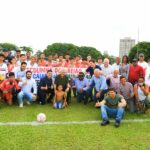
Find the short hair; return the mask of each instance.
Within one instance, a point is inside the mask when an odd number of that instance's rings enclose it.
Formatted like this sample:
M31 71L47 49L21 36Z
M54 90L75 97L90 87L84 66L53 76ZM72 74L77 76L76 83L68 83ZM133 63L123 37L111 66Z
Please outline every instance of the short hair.
M112 87L111 86L108 90L108 92L113 91L116 93L116 90Z
M9 75L9 77L14 76L15 76L14 72L10 72Z
M52 70L47 70L47 73L52 72Z
M106 58L105 57L104 62L108 62L109 63L110 62L108 58Z
M33 74L32 73L29 69L27 72L26 70L26 75L29 73Z
M96 60L92 59L88 62L92 62L95 63L95 61Z
M145 82L145 77L143 76L141 76L137 79L143 79Z
M21 54L20 57L25 56L25 54Z
M124 78L127 79L123 76L120 76L120 80Z
M1 58L2 57L5 57L4 54L0 53Z
M22 62L21 65L25 64L26 65L28 64L26 62Z
M87 58L82 58L82 61L87 61Z

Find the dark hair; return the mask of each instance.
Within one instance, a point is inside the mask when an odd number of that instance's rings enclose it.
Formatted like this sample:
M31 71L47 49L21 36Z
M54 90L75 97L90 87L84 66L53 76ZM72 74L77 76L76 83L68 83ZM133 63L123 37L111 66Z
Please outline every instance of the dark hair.
M25 56L25 54L21 54L20 57Z
M21 65L25 64L26 65L28 64L26 62L22 62Z
M110 91L114 91L116 94L116 90L112 87L111 87L107 90Z
M1 52L0 55L0 56L5 57Z
M33 74L32 73L29 69L27 72L26 70L26 75L29 73Z
M129 63L129 59L127 55L123 55L122 60L122 64L125 57L126 57L126 63Z
M123 76L120 76L120 80L124 78L127 79Z
M47 70L47 74L49 72L52 72L52 70Z
M87 61L87 58L82 58L82 61Z
M88 62L92 62L95 63L95 61L96 60L92 59Z
M143 79L145 82L145 77L143 76L141 76L137 79Z
M9 78L11 76L15 76L14 72L10 72L9 74Z

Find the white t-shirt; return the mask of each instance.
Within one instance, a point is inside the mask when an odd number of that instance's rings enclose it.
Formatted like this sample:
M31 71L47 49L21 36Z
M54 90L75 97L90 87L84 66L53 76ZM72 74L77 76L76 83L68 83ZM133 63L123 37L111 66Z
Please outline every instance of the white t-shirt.
M149 87L150 85L150 66L148 64L146 71L145 78L145 82Z
M104 66L104 64L102 64L101 67L103 75L106 77L106 76L111 74L113 70L112 71L112 66L110 65L107 67Z
M2 63L4 64L0 65L0 80L2 80L6 78L6 74L8 73L8 68L6 64L7 63Z
M31 61L27 62L27 67L30 68L30 67L37 68L38 67L37 63L35 63L32 65L31 66L30 62Z
M138 60L138 65L140 66L145 70L146 70L148 66L147 62L143 61L144 62L139 62Z

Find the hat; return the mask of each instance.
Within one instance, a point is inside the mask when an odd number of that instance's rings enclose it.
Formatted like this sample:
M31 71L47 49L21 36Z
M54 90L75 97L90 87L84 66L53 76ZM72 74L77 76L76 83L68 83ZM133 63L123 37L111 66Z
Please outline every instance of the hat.
M135 57L132 61L133 62L137 62L138 61Z
M141 53L140 52L139 57L144 57L144 55L145 54Z

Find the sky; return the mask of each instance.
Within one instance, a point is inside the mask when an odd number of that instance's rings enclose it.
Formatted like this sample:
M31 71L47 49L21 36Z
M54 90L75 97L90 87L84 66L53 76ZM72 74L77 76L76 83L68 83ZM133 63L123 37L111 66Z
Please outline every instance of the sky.
M150 4L149 0L0 0L0 43L6 42L13 43L19 46L31 46L35 51L40 50L44 50L48 45L56 42L67 43L72 43L79 46L90 46L94 47L103 53L105 51L109 51L107 53L115 56L119 56L119 39L126 37L130 37L138 41L138 28L139 30L139 41L150 41L150 18L149 20L150 9L149 8Z

